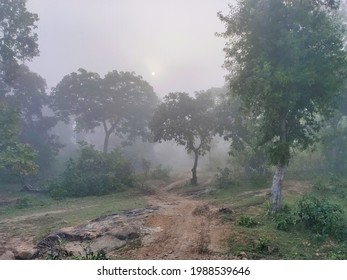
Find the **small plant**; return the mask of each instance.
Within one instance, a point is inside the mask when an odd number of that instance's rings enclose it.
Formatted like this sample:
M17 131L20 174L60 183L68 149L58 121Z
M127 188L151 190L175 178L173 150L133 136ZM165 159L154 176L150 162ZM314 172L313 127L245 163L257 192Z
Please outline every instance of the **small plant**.
M259 237L260 238L255 241L254 247L254 251L261 254L266 254L270 252L270 241L268 239Z
M89 245L83 247L84 255L79 255L81 256L77 259L84 260L108 260L107 256L105 251L101 249L102 250L97 250L96 253L92 251Z
M253 217L249 216L241 216L237 221L237 225L249 228L254 227L259 224Z

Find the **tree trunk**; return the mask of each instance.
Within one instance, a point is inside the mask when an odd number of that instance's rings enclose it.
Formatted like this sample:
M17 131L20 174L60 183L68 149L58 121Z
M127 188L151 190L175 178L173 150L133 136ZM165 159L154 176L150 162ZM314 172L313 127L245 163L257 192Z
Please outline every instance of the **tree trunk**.
M192 171L192 175L191 182L192 185L197 185L197 175L196 173L198 161L198 150L194 150L195 158L194 165L191 171Z
M106 131L105 134L104 144L103 151L105 154L108 152L108 146L109 138L111 134L111 131Z
M108 147L110 135L111 135L115 128L115 124L111 124L109 129L107 126L106 120L102 122L104 128L105 136L104 141L103 152L106 153L108 152Z
M282 193L282 183L285 172L286 166L282 164L278 164L273 178L271 192L272 197L271 200L272 203L271 208L271 214L273 214L279 211L281 207Z
M277 212L281 209L282 195L282 183L287 165L290 157L289 148L287 144L287 134L286 115L283 110L281 114L280 123L280 140L282 145L281 150L281 155L279 159L273 179L272 183L271 192L271 215Z

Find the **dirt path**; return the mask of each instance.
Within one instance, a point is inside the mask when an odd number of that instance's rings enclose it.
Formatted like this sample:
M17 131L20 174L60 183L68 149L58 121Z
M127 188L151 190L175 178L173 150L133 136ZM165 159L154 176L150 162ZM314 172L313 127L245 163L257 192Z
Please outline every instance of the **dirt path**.
M222 223L218 210L202 200L198 200L195 196L182 193L182 185L189 180L189 176L184 176L171 183L162 185L153 189L153 194L146 196L148 207L102 217L81 225L62 229L46 236L55 237L59 231L59 236L71 238L64 241L67 249L77 253L83 249L84 237L89 236L90 242L96 246L94 250L105 249L110 258L141 259L223 259L227 258L225 239L229 236L230 224ZM11 259L15 258L26 259L34 258L40 250L35 236L28 234L24 236L16 236L10 232L2 232L0 236L0 259ZM66 209L61 209L54 211L42 212L5 219L0 222L0 226L9 228L13 225L20 223L29 227L31 219L40 219L49 215L56 215L64 213ZM207 186L211 181L207 180L203 186ZM204 192L205 188L201 187L198 192ZM133 242L131 236L135 238Z
M223 223L215 213L219 210L212 208L203 201L180 195L176 191L177 187L183 184L188 178L183 178L156 190L155 194L147 197L148 203L160 209L145 219L145 226L153 229L153 233L143 237L141 246L122 252L121 256L125 258L136 259L222 259L226 258L226 247L225 242L231 225Z

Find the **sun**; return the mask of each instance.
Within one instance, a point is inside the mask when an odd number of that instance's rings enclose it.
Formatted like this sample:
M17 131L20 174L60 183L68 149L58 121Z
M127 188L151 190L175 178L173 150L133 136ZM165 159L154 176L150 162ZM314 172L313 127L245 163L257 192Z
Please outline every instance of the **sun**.
M154 76L157 74L154 72L152 72L151 75Z

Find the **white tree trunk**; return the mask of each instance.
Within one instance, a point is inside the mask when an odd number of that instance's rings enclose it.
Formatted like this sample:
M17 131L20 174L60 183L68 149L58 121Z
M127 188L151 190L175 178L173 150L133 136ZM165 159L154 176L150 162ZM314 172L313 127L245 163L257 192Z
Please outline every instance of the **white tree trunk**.
M282 193L282 183L286 168L285 165L279 164L276 169L273 179L271 191L271 195L272 195L271 199L272 203L271 208L271 213L273 214L279 211L281 207Z

